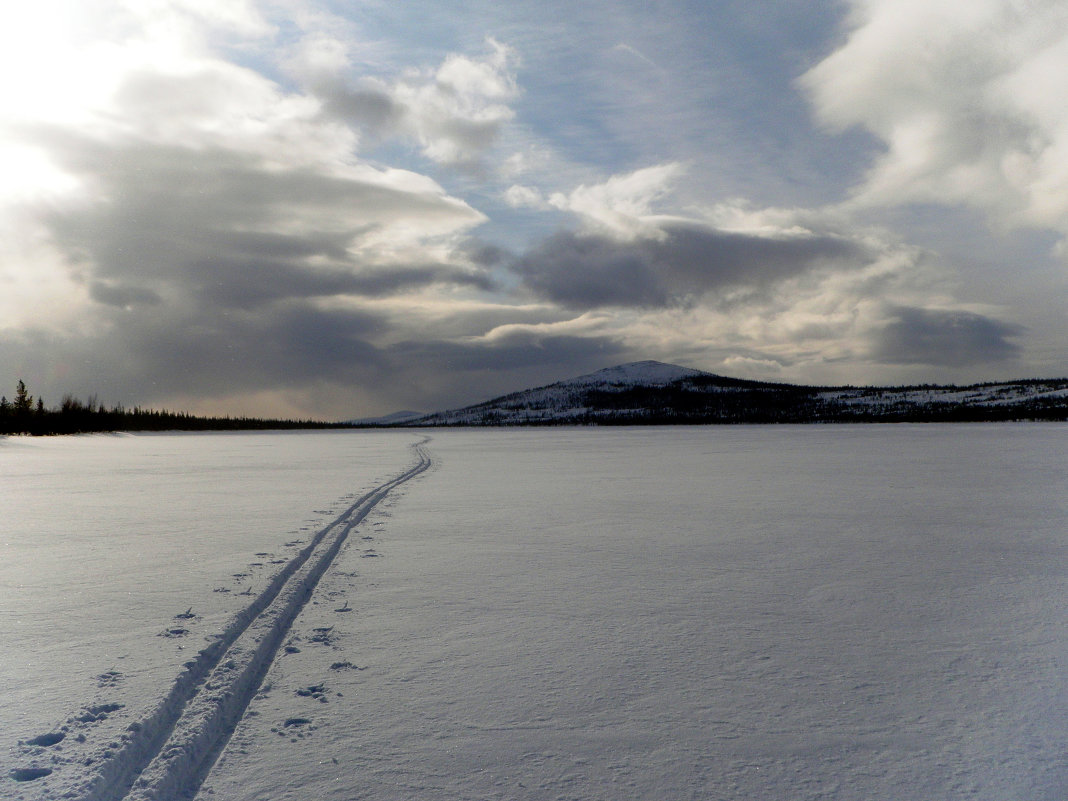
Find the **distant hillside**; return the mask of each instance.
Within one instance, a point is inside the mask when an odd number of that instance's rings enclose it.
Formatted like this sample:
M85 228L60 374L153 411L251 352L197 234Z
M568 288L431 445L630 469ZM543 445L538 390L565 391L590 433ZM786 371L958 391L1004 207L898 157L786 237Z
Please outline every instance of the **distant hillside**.
M419 426L483 426L592 424L600 425L742 423L883 422L946 422L1068 419L1068 379L1037 379L966 386L844 387L815 387L742 380L655 361L642 361L608 368L594 373L499 397L468 407L397 421L392 425Z
M425 412L414 411L410 410L405 410L378 417L363 418L345 421L345 424L356 426L392 426L401 425L426 416Z

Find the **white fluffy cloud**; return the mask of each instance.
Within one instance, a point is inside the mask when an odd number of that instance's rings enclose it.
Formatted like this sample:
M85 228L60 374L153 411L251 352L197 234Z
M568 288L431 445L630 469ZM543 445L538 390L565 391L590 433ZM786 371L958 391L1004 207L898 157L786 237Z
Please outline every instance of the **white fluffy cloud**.
M613 176L602 183L593 185L581 185L568 193L559 192L551 195L549 202L555 208L576 213L592 228L620 237L629 238L642 234L655 236L657 228L647 219L652 213L654 203L669 192L673 183L683 172L682 164L668 163Z
M517 184L513 184L503 194L503 199L510 207L517 208L544 209L549 206L543 195L537 188Z
M487 53L480 57L452 53L433 69L409 68L397 77L360 74L349 55L358 44L315 27L304 36L289 60L290 70L323 100L327 112L375 138L387 135L403 135L417 142L423 155L438 164L469 169L476 166L497 141L503 126L515 117L509 103L519 95L515 74L518 58L515 50L491 38L486 40Z
M1061 99L1068 95L1068 7L1060 0L1037 0L1025 3L1003 0L853 0L850 32L844 44L802 78L821 121L836 128L863 126L886 144L886 152L878 157L855 196L862 205L937 203L972 206L986 212L997 227L1034 226L1068 233L1068 107Z
M512 119L515 114L507 104L518 92L513 72L516 55L512 49L491 39L488 43L492 52L480 60L457 54L450 55L430 77L416 73L398 83L394 90L395 99L407 109L408 122L421 144L425 155L436 162L453 165L468 165L476 162L481 154L493 144L503 124Z

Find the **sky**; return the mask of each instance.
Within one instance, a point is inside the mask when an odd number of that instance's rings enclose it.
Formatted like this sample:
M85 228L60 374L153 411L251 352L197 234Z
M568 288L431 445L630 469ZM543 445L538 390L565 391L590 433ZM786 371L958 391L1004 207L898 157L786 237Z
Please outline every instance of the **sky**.
M45 0L4 9L0 41L0 388L10 399L20 378L50 406L66 395L201 413L347 419L401 410L438 411L629 361L655 359L736 377L810 384L959 383L1068 375L1068 5L1061 0L647 0L432 3L424 0Z

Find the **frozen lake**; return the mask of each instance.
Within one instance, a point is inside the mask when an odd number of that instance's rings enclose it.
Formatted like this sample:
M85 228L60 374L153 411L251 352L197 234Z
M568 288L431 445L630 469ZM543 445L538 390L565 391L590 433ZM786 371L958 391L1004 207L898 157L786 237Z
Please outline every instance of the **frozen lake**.
M208 776L193 777L198 799L872 799L1062 799L1068 796L1068 674L1068 427L1033 425L754 427L430 431L424 459L413 447L425 435L407 431L133 436L0 440L4 513L0 520L0 678L0 753L6 778L5 799L85 798L91 778L130 756L180 672L338 516L349 529L269 658L233 724L214 741L225 747ZM160 736L207 730L185 712L177 722L157 725ZM97 792L99 799L151 797L155 784ZM404 480L380 498L372 492L396 477ZM62 741L32 745L29 738L58 733ZM190 708L210 693L189 692Z

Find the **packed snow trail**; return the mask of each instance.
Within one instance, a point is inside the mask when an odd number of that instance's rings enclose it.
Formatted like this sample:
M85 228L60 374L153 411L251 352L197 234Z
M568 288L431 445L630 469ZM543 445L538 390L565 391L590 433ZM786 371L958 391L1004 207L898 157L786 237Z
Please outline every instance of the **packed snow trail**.
M169 801L194 795L247 708L291 626L345 542L350 531L394 489L427 470L432 462L424 446L429 437L412 446L418 458L416 465L365 494L327 526L278 573L263 592L236 616L219 638L188 663L159 707L131 730L131 738L102 768L78 801Z

